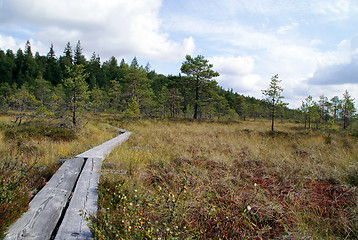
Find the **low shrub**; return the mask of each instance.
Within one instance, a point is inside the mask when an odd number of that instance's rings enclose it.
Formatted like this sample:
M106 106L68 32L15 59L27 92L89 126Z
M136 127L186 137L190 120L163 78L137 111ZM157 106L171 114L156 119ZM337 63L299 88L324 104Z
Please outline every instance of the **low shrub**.
M28 124L23 124L19 126L7 127L4 133L4 136L9 139L14 140L25 138L48 138L52 140L59 141L71 141L77 139L78 137L73 129L68 128L64 127L53 126L39 123L26 123Z

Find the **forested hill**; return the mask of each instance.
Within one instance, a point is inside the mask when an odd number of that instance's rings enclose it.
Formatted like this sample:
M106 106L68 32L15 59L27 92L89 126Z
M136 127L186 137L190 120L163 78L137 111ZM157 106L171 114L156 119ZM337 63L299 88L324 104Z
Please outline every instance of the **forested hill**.
M63 54L58 57L51 46L47 55L43 56L37 52L33 55L29 40L24 49L18 49L15 54L13 50L0 50L0 102L2 111L32 112L37 111L55 116L63 116L75 106L76 113L83 111L98 113L104 112L117 113L124 117L132 118L149 117L183 117L192 118L197 107L197 118L205 119L220 118L239 119L269 117L269 104L262 100L244 96L231 90L225 90L213 79L206 80L197 84L186 76L176 76L159 74L150 69L150 65L140 66L135 56L129 65L123 59L119 61L114 57L102 63L99 57L95 52L88 61L83 54L80 40L73 51L70 42L65 46ZM280 117L289 116L296 119L300 112L283 107L280 111ZM74 122L78 115L73 117Z

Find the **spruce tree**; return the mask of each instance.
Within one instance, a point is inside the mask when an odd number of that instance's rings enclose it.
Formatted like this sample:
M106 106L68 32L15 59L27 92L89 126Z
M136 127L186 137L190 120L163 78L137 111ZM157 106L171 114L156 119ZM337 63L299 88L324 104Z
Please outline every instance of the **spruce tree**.
M86 60L84 55L83 54L83 48L81 46L81 42L82 41L78 40L76 47L74 51L74 65L86 65Z
M70 42L69 41L66 45L66 46L63 53L65 54L59 58L59 62L63 77L64 78L65 78L69 77L67 69L70 68L72 68L73 64L73 54Z
M53 44L51 44L50 49L48 53L46 58L46 62L44 74L44 78L48 81L51 82L52 85L56 85L60 83L62 79L62 72L60 68L59 62L57 60L54 49L53 48Z

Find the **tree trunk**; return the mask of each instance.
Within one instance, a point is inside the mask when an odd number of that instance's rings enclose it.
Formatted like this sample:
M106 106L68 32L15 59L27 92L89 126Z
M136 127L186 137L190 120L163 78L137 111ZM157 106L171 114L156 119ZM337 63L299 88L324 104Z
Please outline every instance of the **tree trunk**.
M194 107L194 119L197 119L198 115L198 108L199 92L199 79L197 79L196 84L195 100Z
M76 103L77 99L76 92L74 93L73 104L73 114L72 118L73 124L75 127L77 123L76 120L76 111L77 111L76 107Z
M305 116L305 125L304 129L307 129L307 116Z
M275 112L275 107L273 104L272 111L272 122L271 131L274 131L274 126Z

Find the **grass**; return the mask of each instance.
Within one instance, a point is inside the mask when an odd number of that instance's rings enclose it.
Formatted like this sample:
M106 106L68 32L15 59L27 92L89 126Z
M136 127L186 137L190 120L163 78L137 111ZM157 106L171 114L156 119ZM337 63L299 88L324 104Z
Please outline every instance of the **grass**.
M347 134L335 132L327 142L327 133L316 131L307 132L294 124L278 124L276 132L268 132L270 122L265 121L228 123L171 121L142 121L124 127L134 132L131 138L121 146L115 149L106 161L112 164L103 166L99 189L99 210L97 216L92 218L92 230L96 239L354 239L358 238L358 193L357 189L358 153L358 139Z
M88 124L84 127L75 129L62 127L57 126L46 121L27 123L17 126L12 124L13 119L8 116L0 116L0 239L2 238L7 227L13 222L28 208L28 204L30 200L46 183L56 171L58 168L57 160L61 158L69 159L119 134L108 125L101 123L96 119L90 120Z

